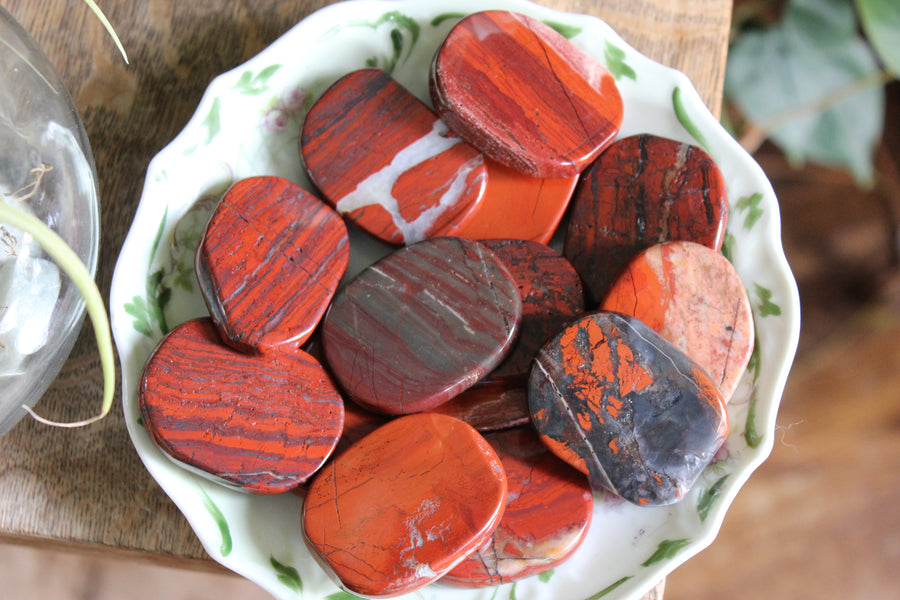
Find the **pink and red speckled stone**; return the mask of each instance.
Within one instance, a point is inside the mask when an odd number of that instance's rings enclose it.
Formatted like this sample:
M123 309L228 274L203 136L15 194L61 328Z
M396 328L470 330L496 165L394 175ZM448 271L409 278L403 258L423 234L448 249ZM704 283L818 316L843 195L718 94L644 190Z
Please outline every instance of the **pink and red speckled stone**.
M201 289L213 319L227 343L242 351L263 352L275 348L296 349L307 340L323 315L348 264L349 246L347 228L337 213L314 196L288 180L276 177L254 177L238 181L227 191L208 222L197 251L195 266Z
M576 176L614 139L623 118L623 103L611 74L554 30L536 19L507 11L484 11L466 17L451 30L433 60L430 81L431 96L436 111L452 130L498 162L535 177L556 178Z
M567 208L578 181L578 176L548 179L531 177L488 158L486 162L488 175L487 184L481 205L472 218L456 229L453 235L478 240L495 239L519 239L533 241L545 244L549 243Z
M364 270L337 293L322 326L322 342L326 361L339 384L351 399L367 409L387 414L407 414L431 409L466 389L496 367L507 354L519 330L522 306L516 284L507 270L491 251L477 242L461 238L444 237L426 240L398 250Z
M719 250L723 242L728 211L726 188L723 177L711 157L700 148L653 135L642 134L615 141L584 173L570 205L570 216L566 232L564 253L582 276L594 306L600 302L615 278L633 256L645 248L662 242L679 240L692 241Z
M376 69L364 69L352 72L335 82L311 108L304 122L300 139L300 152L311 180L339 213L376 237L394 244L408 244L439 235L453 235L455 228L465 223L479 206L485 189L486 171L483 155L449 131L446 125L423 103L383 71Z
M295 488L306 481L326 460L335 448L342 429L344 412L342 398L322 366L301 350L254 355L239 352L224 343L210 318L202 318L185 322L174 329L163 339L144 367L138 395L141 416L150 437L171 458L220 482L259 494L281 493Z
M303 506L303 532L313 552L348 592L368 597L389 597L411 592L437 579L482 545L495 530L507 504L507 479L502 465L493 448L469 425L445 415L417 414L397 418L357 442L324 468L311 484Z
M545 444L559 457L589 476L595 487L602 487L638 505L667 505L682 499L727 437L727 415L724 401L715 383L697 363L649 327L633 317L611 312L590 313L566 327L539 352L530 380L529 399L533 423Z
M754 346L754 327L749 299L743 284L730 262L721 254L702 245L690 242L671 242L650 247L631 260L610 289L602 305L602 309L627 313L639 319L692 357L715 381L726 401L731 398L748 364Z
M588 479L549 452L531 428L527 427L488 434L485 438L497 452L507 475L508 492L506 509L495 532L487 542L442 578L442 582L474 587L495 586L515 581L553 569L570 556L579 546L588 532L593 512L593 496Z

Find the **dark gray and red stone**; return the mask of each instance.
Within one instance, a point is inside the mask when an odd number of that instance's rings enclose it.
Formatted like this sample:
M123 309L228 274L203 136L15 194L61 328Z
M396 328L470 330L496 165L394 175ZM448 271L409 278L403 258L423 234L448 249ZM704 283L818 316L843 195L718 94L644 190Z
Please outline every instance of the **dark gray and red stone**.
M588 479L547 450L530 426L490 434L485 437L497 452L507 475L508 491L506 508L497 528L489 540L442 578L442 582L471 587L495 586L515 581L553 569L569 557L581 544L588 532L593 512L593 496Z
M347 74L332 85L311 108L305 119L300 138L300 152L310 178L326 199L342 215L376 237L393 244L408 244L439 235L454 235L454 228L465 223L479 207L486 183L486 170L483 154L449 131L445 123L422 102L383 71L376 69L362 69Z
M209 221L197 250L196 271L203 295L212 317L227 342L241 351L262 352L275 348L291 350L300 346L309 338L325 311L347 267L349 255L348 235L345 224L336 212L311 194L286 179L265 176L245 179L236 183L227 191Z
M342 398L322 366L301 350L254 355L240 352L224 343L211 319L202 317L179 325L164 338L144 366L138 398L142 420L151 438L171 458L220 482L257 494L281 493L295 488L306 481L331 456L341 434L344 413Z
M558 456L590 477L592 482L638 505L667 505L682 499L726 439L728 427L724 401L714 381L689 357L642 322L630 316L609 312L598 312L587 315L565 328L539 352L531 376L528 396L534 425L545 444Z
M723 242L728 212L726 186L720 171L710 156L701 148L653 135L641 134L616 141L586 170L570 204L570 212L563 252L582 277L594 306L600 302L615 278L633 256L645 248L662 242L679 240L692 241L719 251Z
M580 278L571 265L560 253L541 243L525 240L492 239L480 241L504 264L516 281L523 307L520 331L512 349L504 361L472 387L464 391L438 410L461 418L482 431L514 426L527 420L527 380L533 358L546 341L558 332L560 328L585 310L584 295Z
M754 344L754 328L749 298L742 282L733 266L721 253L696 243L679 241L655 245L643 251L633 258L612 285L601 306L602 310L617 311L634 316L649 326L690 356L711 376L727 401L732 397L749 362Z
M507 480L500 458L483 437L467 424L447 416L426 413L400 417L380 427L334 459L313 480L303 505L302 530L311 549L348 591L366 597L390 597L411 592L441 577L485 542L495 530L507 504Z
M452 29L434 57L430 80L431 97L436 111L452 130L493 159L528 175L543 178L562 178L576 176L613 140L619 129L623 113L622 100L611 74L552 28L533 18L507 11L484 11L466 17Z
M367 268L337 293L322 326L322 344L326 361L339 384L351 399L367 409L387 414L407 414L431 409L468 388L497 366L507 354L518 332L522 313L522 306L515 281L500 261L482 244L461 238L444 237L426 240L400 249Z

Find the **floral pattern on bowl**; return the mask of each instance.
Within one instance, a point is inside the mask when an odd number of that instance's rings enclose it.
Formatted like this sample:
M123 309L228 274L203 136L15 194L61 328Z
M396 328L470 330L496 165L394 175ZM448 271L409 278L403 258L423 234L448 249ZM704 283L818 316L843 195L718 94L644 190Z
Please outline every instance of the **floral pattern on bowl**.
M661 508L639 508L607 495L597 494L592 529L582 547L558 569L497 588L465 589L435 583L408 597L429 600L573 599L580 600L639 598L676 567L712 542L736 493L771 451L777 409L799 337L799 303L796 286L781 247L777 200L761 169L717 123L684 75L652 61L635 51L604 23L593 17L559 12L521 0L443 0L426 3L404 0L346 2L329 6L309 16L255 58L213 80L186 129L151 161L135 220L121 252L113 280L111 306L113 329L122 365L124 410L129 434L147 469L184 513L209 554L225 566L259 584L277 598L332 600L356 597L337 588L311 556L300 533L300 496L255 497L227 489L176 466L154 446L139 421L136 392L142 366L160 338L176 324L207 313L193 273L193 252L206 221L221 194L236 180L253 175L280 175L311 189L298 157L297 137L306 111L331 82L350 70L368 66L383 68L427 103L427 68L440 41L463 15L488 8L514 10L543 20L609 68L616 78L626 107L620 137L645 131L699 145L712 155L726 178L730 200L730 218L723 252L733 262L752 299L758 341L746 375L728 408L732 431L723 448L682 503ZM360 234L352 236L349 276L388 251L387 247Z

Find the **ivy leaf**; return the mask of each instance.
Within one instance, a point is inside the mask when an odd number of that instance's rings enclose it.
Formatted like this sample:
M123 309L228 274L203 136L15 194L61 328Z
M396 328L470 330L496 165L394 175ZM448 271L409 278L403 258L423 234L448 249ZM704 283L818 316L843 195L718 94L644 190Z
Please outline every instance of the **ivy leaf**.
M554 573L554 569L549 569L549 570L542 572L538 575L539 580L543 583L549 582L551 578Z
M684 538L673 540L665 540L660 543L655 553L641 565L646 567L663 560L672 558L682 549L691 543L691 539Z
M742 212L746 211L744 223L744 230L750 230L758 220L763 214L763 210L758 206L763 198L763 193L757 192L749 196L741 197L736 204L736 208Z
M780 316L782 312L780 306L772 301L773 294L771 290L758 284L754 284L754 289L759 301L757 307L759 311L760 317L773 316Z
M636 81L636 72L625 61L626 54L625 51L606 40L605 42L604 55L608 68L616 80L620 80L623 76Z
M853 6L844 0L790 0L780 21L771 28L743 33L731 47L726 71L725 92L750 122L766 130L792 163L799 164L808 161L844 168L852 172L861 185L871 184L874 175L873 154L882 131L884 118L884 91L875 53L858 32Z
M301 578L296 568L283 564L272 556L270 556L270 563L277 573L277 577L278 581L296 593L301 594L303 587Z
M730 476L730 474L726 474L711 485L706 491L702 493L699 500L697 509L701 522L705 521L712 507L720 495L723 486Z
M627 576L622 578L611 584L599 592L589 597L587 600L598 600L606 596L613 591L618 588L632 578L632 576Z
M874 47L886 69L896 78L900 78L900 4L895 0L856 0L856 5L863 28L869 40Z
M581 33L582 29L579 27L553 21L544 21L545 24L567 39L571 39Z

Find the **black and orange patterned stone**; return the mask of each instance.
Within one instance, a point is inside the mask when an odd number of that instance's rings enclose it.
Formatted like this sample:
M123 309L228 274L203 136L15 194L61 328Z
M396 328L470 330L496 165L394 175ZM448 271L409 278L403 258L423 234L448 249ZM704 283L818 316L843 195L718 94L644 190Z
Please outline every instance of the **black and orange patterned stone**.
M300 347L310 336L323 315L347 267L349 256L349 242L345 224L336 212L313 195L284 178L262 176L240 180L227 191L209 221L198 247L195 266L201 289L211 315L226 341L237 349L248 352L263 352L276 348L291 350Z
M311 550L347 591L366 597L390 597L411 592L441 577L485 542L495 530L506 507L508 481L499 457L481 435L467 424L451 417L426 413L400 417L377 429L334 459L314 478L303 505L302 530Z
M454 229L470 219L481 203L486 183L487 170L481 153L448 130L446 125L428 106L380 69L361 69L347 74L329 87L307 114L300 137L300 153L311 180L341 215L378 238L394 244L409 244L438 235L454 235Z
M452 130L493 159L527 175L542 178L563 178L576 176L613 140L619 129L623 114L622 100L613 77L607 69L592 59L557 32L537 19L506 11L485 11L465 17L451 30L433 60L430 81L431 96L436 111Z
M701 148L645 133L616 141L584 172L570 204L570 214L564 242L564 253L583 278L593 306L600 302L615 278L633 256L645 248L666 241L682 240L696 242L719 251L723 242L728 212L726 186L720 171L710 156Z
M339 384L352 400L368 409L387 414L407 414L431 409L468 388L497 366L507 354L519 330L522 306L516 284L509 272L490 250L477 242L461 238L443 236L401 248L364 270L337 293L322 325L322 344L326 361Z
M589 314L565 328L539 352L530 378L529 399L533 422L544 443L558 456L590 477L591 481L637 505L667 505L682 499L723 443L728 427L724 401L714 381L690 358L641 321L619 313L601 312Z
M331 455L341 434L344 412L342 399L333 382L319 363L301 350L255 355L239 352L224 343L210 318L200 318L180 324L163 339L145 365L139 388L139 408L144 425L152 440L172 459L219 482L258 494L273 494L291 490L305 482Z
M515 581L553 569L568 558L580 545L588 532L593 512L593 496L588 479L547 450L531 427L506 430L486 435L486 439L497 452L507 475L508 489L506 509L495 532L484 545L451 570L441 581L468 587L496 586Z

